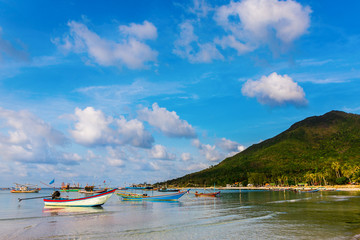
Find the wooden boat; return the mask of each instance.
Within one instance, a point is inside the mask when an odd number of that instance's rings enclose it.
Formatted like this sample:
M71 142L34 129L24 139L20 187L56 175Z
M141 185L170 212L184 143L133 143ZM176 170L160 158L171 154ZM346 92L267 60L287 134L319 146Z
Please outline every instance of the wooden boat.
M19 184L15 183L16 187L13 189L9 191L12 193L37 193L42 189L36 186L38 185L24 184Z
M216 197L220 196L220 191L211 193L198 193L196 190L195 195L197 197Z
M149 196L146 194L137 194L125 192L118 192L115 194L119 196L123 199L121 200L141 201L143 200L152 201L176 201L180 198L185 194L189 192L190 189L186 191L181 191L176 193L160 195Z
M80 193L87 194L95 194L102 193L108 191L108 189L106 188L104 189L93 190L89 191L85 190L81 190L77 191Z
M45 206L56 206L77 207L89 207L100 206L104 204L112 195L116 190L117 189L114 189L109 191L98 194L91 196L80 198L71 199L65 198L57 198L57 196L56 196L52 198L43 198Z
M157 192L178 192L181 190L177 189L172 189L162 188L157 190L159 191Z
M297 192L302 193L312 193L320 191L319 189L297 189L296 193Z
M75 184L72 186L70 186L70 183L65 184L63 181L61 187L60 191L69 192L78 192L80 189L79 182L76 186Z

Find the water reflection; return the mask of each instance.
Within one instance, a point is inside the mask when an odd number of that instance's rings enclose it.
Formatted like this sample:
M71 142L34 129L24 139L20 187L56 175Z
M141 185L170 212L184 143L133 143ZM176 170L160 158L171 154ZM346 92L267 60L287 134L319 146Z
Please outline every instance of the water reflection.
M78 214L98 213L104 212L104 208L102 206L92 207L72 207L52 206L44 206L43 210L43 214L46 216L57 216L61 215Z

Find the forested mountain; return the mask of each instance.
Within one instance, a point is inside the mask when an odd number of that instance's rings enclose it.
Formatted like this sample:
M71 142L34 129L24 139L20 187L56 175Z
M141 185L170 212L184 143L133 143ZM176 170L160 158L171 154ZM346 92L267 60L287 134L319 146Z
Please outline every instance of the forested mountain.
M262 185L266 183L272 183L278 185L292 185L296 183L306 183L314 185L321 184L325 185L330 184L341 184L360 181L360 115L347 113L339 111L332 111L320 116L313 116L294 124L287 130L274 137L257 144L250 146L246 150L224 160L217 165L204 170L175 179L167 181L166 184L170 185L187 186L210 186L214 184L218 185L233 184L237 182L246 185L249 183L256 185Z

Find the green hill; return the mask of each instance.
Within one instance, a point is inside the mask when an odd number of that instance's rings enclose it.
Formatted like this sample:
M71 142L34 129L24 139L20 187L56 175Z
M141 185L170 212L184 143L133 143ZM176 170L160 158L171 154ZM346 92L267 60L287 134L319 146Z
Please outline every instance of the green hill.
M167 181L166 184L170 185L187 186L210 186L214 184L219 185L233 184L237 182L247 185L249 183L256 185L262 185L266 183L273 183L279 185L291 185L299 183L306 183L315 185L320 184L343 184L349 182L356 182L360 181L360 115L347 113L338 111L332 111L320 116L310 117L294 124L287 130L272 138L257 144L251 146L242 152L235 155L224 160L217 165L210 168L175 179Z

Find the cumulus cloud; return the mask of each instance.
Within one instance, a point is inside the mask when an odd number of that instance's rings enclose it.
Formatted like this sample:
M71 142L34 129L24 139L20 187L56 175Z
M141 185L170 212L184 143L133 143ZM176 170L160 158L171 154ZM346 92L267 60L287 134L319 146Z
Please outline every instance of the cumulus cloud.
M287 75L279 75L275 72L267 76L263 76L258 80L249 80L243 85L242 90L242 95L250 97L255 97L261 104L278 105L289 103L297 105L303 105L307 104L304 91L292 78Z
M191 154L189 153L182 153L181 156L181 160L183 161L187 161L192 160Z
M133 146L140 147L149 148L151 147L154 140L151 134L145 130L143 123L136 119L133 119L128 121L122 116L120 116L120 118L116 120L117 125L118 127L117 132L120 134L121 138L120 144L129 143Z
M126 153L119 148L114 148L109 146L106 148L108 155L106 158L107 162L110 166L119 167L124 167L125 165L125 161L127 160L127 156Z
M190 62L195 63L201 63L205 62L206 63L214 61L212 60L222 59L224 58L221 53L217 49L215 44L210 42L204 43L199 43L198 38L194 33L194 27L190 21L187 21L179 25L180 29L180 34L179 38L175 42L175 47L173 53L183 58L189 59Z
M246 149L245 148L243 145L242 145L236 142L225 138L221 138L218 144L219 147L226 151L231 152L240 152Z
M194 0L193 2L193 6L189 8L189 12L194 14L199 17L206 17L211 10L212 12L212 7L209 6L205 0Z
M76 142L87 146L96 145L102 145L114 142L115 141L112 129L110 129L109 124L113 122L113 119L110 117L106 117L101 110L96 110L92 107L88 107L83 110L76 108L75 111L75 116L74 116L77 121L75 125L75 129L70 131L72 135Z
M191 142L195 147L199 149L200 152L208 161L215 162L225 159L226 157L230 157L244 150L245 148L244 146L234 141L224 138L222 138L217 141L215 145L205 144L201 143L199 139L195 139Z
M123 25L119 26L119 30L123 33L129 36L133 36L139 39L151 39L153 40L157 38L157 30L155 26L151 23L147 21L144 21L143 24L139 24L131 23L130 26L127 26Z
M1 154L0 158L4 160L24 162L47 162L52 163L61 162L62 159L59 152L57 151L57 147L64 147L69 140L59 131L53 128L52 126L28 111L24 110L18 112L1 108L0 109L0 118L2 130L0 132L0 148Z
M188 166L187 165L184 169L183 167L183 170L194 172L192 171L199 171L205 169L209 167L209 165L204 163L194 163L196 164L192 164Z
M170 112L165 108L160 108L156 102L152 106L152 110L147 108L141 109L143 110L138 111L139 119L143 121L147 121L151 126L153 126L167 136L172 137L178 137L193 138L197 136L194 129L186 120L181 120L179 116L174 111Z
M155 159L168 160L174 160L176 157L176 155L168 152L165 146L157 144L158 145L154 145L152 149L149 152L150 157Z
M53 42L61 49L67 52L73 52L87 55L93 62L103 66L115 66L120 67L124 65L131 69L145 68L146 63L156 61L158 53L151 49L149 45L145 44L143 40L150 39L155 39L157 36L157 32L155 26L151 23L146 21L142 24L131 24L128 26L123 25L119 27L120 32L122 32L124 36L116 41L103 38L88 28L85 24L74 21L69 21L68 25L70 29L69 33L62 39L54 39Z
M104 113L100 110L96 110L92 107L88 107L83 110L76 108L75 113L73 117L76 122L73 130L70 130L70 132L76 142L86 146L113 145L131 145L136 147L149 148L151 147L154 140L151 134L145 130L143 123L136 119L134 119L127 121L122 115L118 119L111 117L106 117Z
M224 154L221 153L217 150L215 145L213 145L205 144L201 143L199 139L194 139L193 141L193 145L199 149L202 155L204 155L207 160L210 161L215 162L224 159Z
M239 2L235 2L231 1L230 4L219 7L216 11L214 18L217 23L227 31L229 35L217 41L224 47L230 47L236 49L239 54L255 49L262 44L269 44L270 38L275 38L286 44L290 43L304 34L305 34L310 24L310 16L311 10L308 6L304 7L295 1L291 0L284 1L274 0L244 0Z

